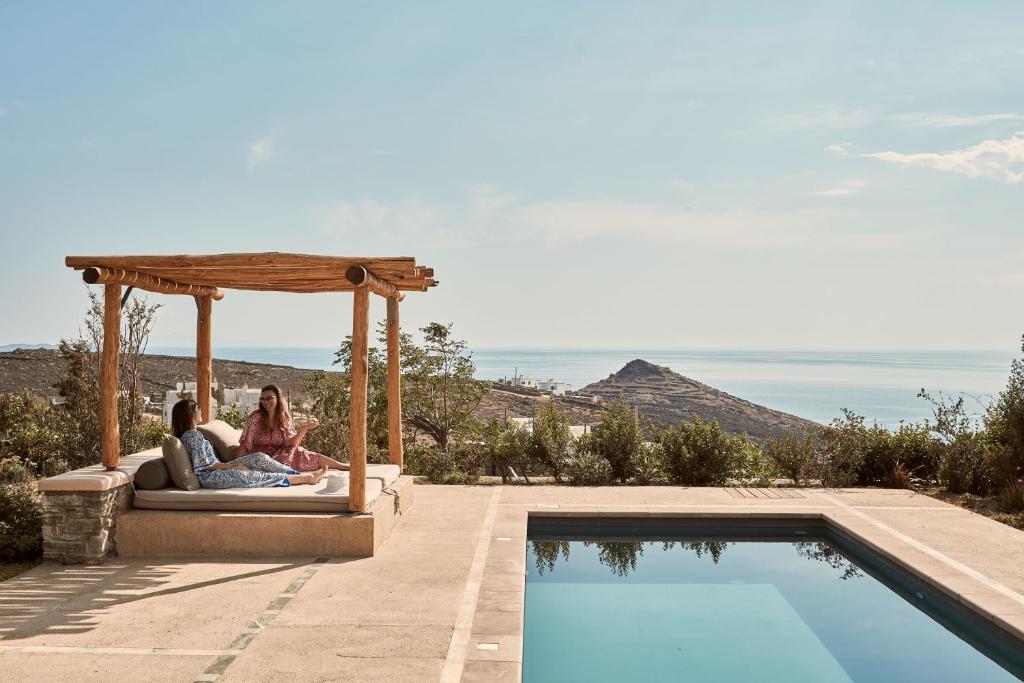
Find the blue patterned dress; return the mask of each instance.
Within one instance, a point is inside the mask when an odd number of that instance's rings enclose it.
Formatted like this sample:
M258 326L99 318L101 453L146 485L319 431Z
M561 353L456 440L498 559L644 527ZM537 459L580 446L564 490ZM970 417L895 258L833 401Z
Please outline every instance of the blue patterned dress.
M209 441L198 430L188 430L179 438L189 453L194 471L202 487L216 489L290 486L287 476L298 472L274 460L264 453L250 453L231 462L244 465L247 469L233 469L211 470L211 467L219 462Z

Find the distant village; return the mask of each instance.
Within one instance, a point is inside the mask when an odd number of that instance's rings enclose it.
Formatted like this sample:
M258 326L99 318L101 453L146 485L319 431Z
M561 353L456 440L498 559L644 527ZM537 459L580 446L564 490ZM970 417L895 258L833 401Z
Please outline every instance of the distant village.
M504 377L498 380L498 384L528 389L533 389L540 392L556 396L564 396L572 393L572 388L569 383L563 382L550 378L547 380L538 380L526 375L520 375L517 373L511 378Z

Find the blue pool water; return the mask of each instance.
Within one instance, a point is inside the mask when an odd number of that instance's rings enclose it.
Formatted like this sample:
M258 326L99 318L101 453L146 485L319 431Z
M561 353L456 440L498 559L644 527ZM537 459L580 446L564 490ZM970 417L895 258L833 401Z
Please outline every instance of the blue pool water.
M878 566L854 561L837 540L816 532L787 530L769 535L732 532L715 536L660 536L659 540L548 534L528 543L524 644L524 681L663 681L799 683L978 682L1020 680L988 656L1014 669L1020 662L1019 646L1004 636L994 635L975 618L950 609L946 600L914 584L905 576L884 584Z

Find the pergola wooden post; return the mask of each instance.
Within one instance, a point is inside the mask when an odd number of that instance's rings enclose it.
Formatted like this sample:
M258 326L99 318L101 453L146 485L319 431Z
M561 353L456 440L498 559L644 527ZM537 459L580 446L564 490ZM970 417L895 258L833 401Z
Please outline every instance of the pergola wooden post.
M355 288L353 308L350 409L349 424L350 448L349 510L353 512L364 512L365 506L366 444L368 373L369 287L360 286Z
M197 314L196 376L196 398L202 423L207 423L212 419L211 408L212 347L211 315L212 311L212 296L196 296Z
M387 343L387 395L389 462L404 469L402 429L401 385L399 306L398 297L387 297L386 337Z
M118 406L119 380L118 376L119 366L121 294L121 284L104 284L104 330L100 372L100 399L101 457L103 466L109 470L116 469L120 459Z
M212 301L224 298L220 287L247 290L303 293L347 291L354 292L352 344L352 387L350 401L350 512L365 512L367 376L368 372L369 293L373 292L387 299L387 370L389 458L392 463L402 466L401 391L398 305L406 291L426 291L437 284L431 268L417 266L412 257L340 257L274 253L205 255L66 257L65 265L82 271L85 283L105 285L104 322L104 345L101 363L101 420L103 465L114 470L120 459L117 407L121 285L127 285L155 293L193 295L197 304L196 395L203 422L211 420L212 339L211 330Z

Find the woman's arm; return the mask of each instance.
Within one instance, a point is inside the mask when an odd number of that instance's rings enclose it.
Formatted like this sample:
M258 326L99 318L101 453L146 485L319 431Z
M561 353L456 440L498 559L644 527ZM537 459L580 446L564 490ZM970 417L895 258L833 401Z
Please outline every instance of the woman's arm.
M290 422L285 432L288 437L288 446L292 448L298 447L301 443L304 437L308 431L318 426L319 422L316 418L312 418L301 426L296 433Z

